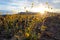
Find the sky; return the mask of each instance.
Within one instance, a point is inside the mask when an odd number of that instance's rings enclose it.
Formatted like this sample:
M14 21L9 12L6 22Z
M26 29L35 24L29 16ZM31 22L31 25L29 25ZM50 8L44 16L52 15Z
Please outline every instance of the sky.
M13 11L20 12L25 11L24 8L24 7L31 8L31 4L34 3L34 6L36 6L40 4L44 4L44 3L48 2L49 5L52 6L53 9L57 11L59 11L60 9L60 0L0 0L0 12L3 11L1 12L5 12L9 11L7 12Z

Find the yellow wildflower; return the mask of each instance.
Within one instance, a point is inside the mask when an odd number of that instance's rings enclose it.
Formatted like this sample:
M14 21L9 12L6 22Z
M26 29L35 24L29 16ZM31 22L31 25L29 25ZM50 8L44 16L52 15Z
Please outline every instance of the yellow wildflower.
M25 33L25 37L29 37L29 33Z
M41 31L46 31L44 30L48 27L42 25L41 27Z

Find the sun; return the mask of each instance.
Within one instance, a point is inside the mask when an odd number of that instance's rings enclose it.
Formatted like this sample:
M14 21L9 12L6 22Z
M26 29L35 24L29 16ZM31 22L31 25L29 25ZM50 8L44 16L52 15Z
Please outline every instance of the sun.
M43 8L34 8L33 7L32 12L37 12L44 13L45 11L45 9Z
M48 7L46 7L46 6L41 4L41 5L34 7L30 10L33 12L38 12L42 14L44 14L46 10L47 11L48 11Z

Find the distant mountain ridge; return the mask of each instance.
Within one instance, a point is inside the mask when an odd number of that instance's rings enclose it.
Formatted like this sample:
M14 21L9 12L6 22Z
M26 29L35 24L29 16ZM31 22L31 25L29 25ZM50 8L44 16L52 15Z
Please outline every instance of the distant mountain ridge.
M0 14L1 13L0 15L6 15L9 14L7 15L19 14L31 14L29 15L33 14L31 15L36 14L42 14L38 12L21 12L15 13L14 11L14 13L10 11L2 10L0 10ZM52 14L56 14L56 12L46 12L46 13L51 14L54 13ZM59 12L58 14L60 14Z

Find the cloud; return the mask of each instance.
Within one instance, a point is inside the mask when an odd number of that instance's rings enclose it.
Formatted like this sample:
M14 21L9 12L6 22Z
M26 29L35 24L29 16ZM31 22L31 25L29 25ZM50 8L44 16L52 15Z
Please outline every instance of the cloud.
M22 11L23 10L24 12L24 7L27 6L25 7L30 7L29 3L30 5L31 3L26 0L25 1L19 0L20 1L14 0L13 1L11 0L11 2L7 3L7 6L6 4L2 5L1 3L0 8L0 10L11 10ZM6 3L6 2L5 1L5 3Z
M60 0L52 0L53 3L60 3Z
M0 10L7 10L8 12L8 10L13 12L13 11L17 12L21 12L25 11L24 7L26 7L26 11L27 9L31 9L31 6L32 2L27 0L17 0L19 1L15 0L10 0L10 2L3 2L8 4L1 4L0 6ZM35 3L34 7L35 6L38 4ZM35 2L37 1L33 1Z
M7 10L12 11L13 10L17 12L25 11L24 7L27 7L27 9L31 9L31 5L34 1L34 6L38 6L40 4L45 2L45 0L42 1L44 2L42 2L39 0L14 0L6 1L8 0L5 1L1 0L0 3L0 10ZM50 1L56 4L55 5L57 5L57 3L60 3L60 0L52 0ZM54 5L52 6L56 7ZM51 0L49 0L47 0L49 1Z

